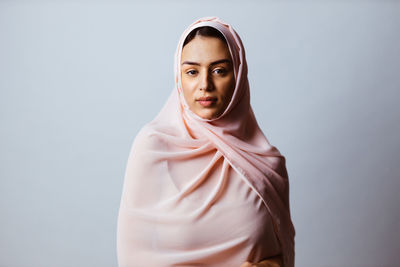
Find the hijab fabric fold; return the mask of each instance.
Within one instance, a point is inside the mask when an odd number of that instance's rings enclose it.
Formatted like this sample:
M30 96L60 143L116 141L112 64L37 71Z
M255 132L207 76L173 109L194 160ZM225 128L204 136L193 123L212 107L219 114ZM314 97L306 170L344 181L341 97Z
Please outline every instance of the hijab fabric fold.
M289 200L289 182L284 157L277 148L270 144L258 125L250 103L250 95L245 52L241 39L231 26L217 17L206 17L193 22L181 35L175 55L175 79L176 85L161 110L153 120L142 127L133 143L127 164L121 201L118 230L118 240L129 230L127 225L122 222L124 216L137 216L145 220L155 220L160 223L179 223L199 219L215 202L219 192L212 192L202 208L189 212L183 208L181 213L176 203L185 203L201 182L207 179L207 174L213 164L220 160L224 162L222 168L231 168L238 173L248 187L256 193L270 214L275 232L282 250L284 267L294 267L294 242L295 230L291 218ZM230 103L221 115L212 119L204 119L191 111L183 96L180 63L184 40L191 31L201 26L210 26L220 31L227 41L233 62L235 78L235 88ZM125 243L117 242L119 262L129 262L129 253ZM188 174L194 173L202 178L198 180L187 179ZM202 156L211 152L213 156L204 161ZM173 186L167 181L173 181ZM216 228L224 225L215 225ZM139 264L131 266L143 266ZM236 218L226 218L232 220Z

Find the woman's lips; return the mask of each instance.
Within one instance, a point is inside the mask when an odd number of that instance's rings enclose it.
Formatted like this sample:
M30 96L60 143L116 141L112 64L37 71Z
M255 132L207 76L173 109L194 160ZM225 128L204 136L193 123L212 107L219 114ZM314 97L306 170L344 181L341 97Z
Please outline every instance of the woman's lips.
M217 100L216 98L208 97L202 97L204 98L200 98L197 100L202 106L207 107L208 107L215 103Z
M206 101L208 100L204 101L198 101L201 105L207 107L213 104L215 101L211 100Z

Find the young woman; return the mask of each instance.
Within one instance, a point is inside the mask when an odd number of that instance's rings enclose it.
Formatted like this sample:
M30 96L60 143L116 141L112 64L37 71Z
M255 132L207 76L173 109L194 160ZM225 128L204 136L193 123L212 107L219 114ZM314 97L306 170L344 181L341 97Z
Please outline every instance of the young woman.
M291 220L289 202L289 185L284 158L276 148L270 144L259 127L251 107L245 52L240 38L230 25L216 17L206 17L196 21L187 28L180 38L175 56L175 77L176 85L163 108L153 120L142 127L133 143L127 164L118 219L117 240L118 263L120 267L183 266L227 266L231 267L266 266L294 267L294 242L295 230Z

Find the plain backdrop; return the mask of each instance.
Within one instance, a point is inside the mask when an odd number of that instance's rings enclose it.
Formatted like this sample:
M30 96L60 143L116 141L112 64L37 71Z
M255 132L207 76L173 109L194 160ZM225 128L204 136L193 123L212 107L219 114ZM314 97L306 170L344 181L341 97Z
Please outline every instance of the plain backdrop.
M173 61L177 42L184 29L196 19L206 16L217 16L231 24L242 38L247 54L252 105L259 123L268 139L286 156L290 180L290 196L292 216L296 231L296 267L345 266L399 266L400 236L399 196L400 180L400 2L390 1L104 1L11 1L0 1L0 267L117 267L116 248L116 226L124 173L131 144L138 130L158 113L174 86Z

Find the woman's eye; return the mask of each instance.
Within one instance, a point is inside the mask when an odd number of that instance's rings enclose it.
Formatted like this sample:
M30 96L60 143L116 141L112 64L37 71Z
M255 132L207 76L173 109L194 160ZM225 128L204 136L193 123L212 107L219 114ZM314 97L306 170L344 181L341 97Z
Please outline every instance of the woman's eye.
M196 71L194 70L190 70L186 72L188 75L195 75L196 73Z
M218 74L224 74L226 72L225 69L219 68L220 69L215 69L214 72Z

